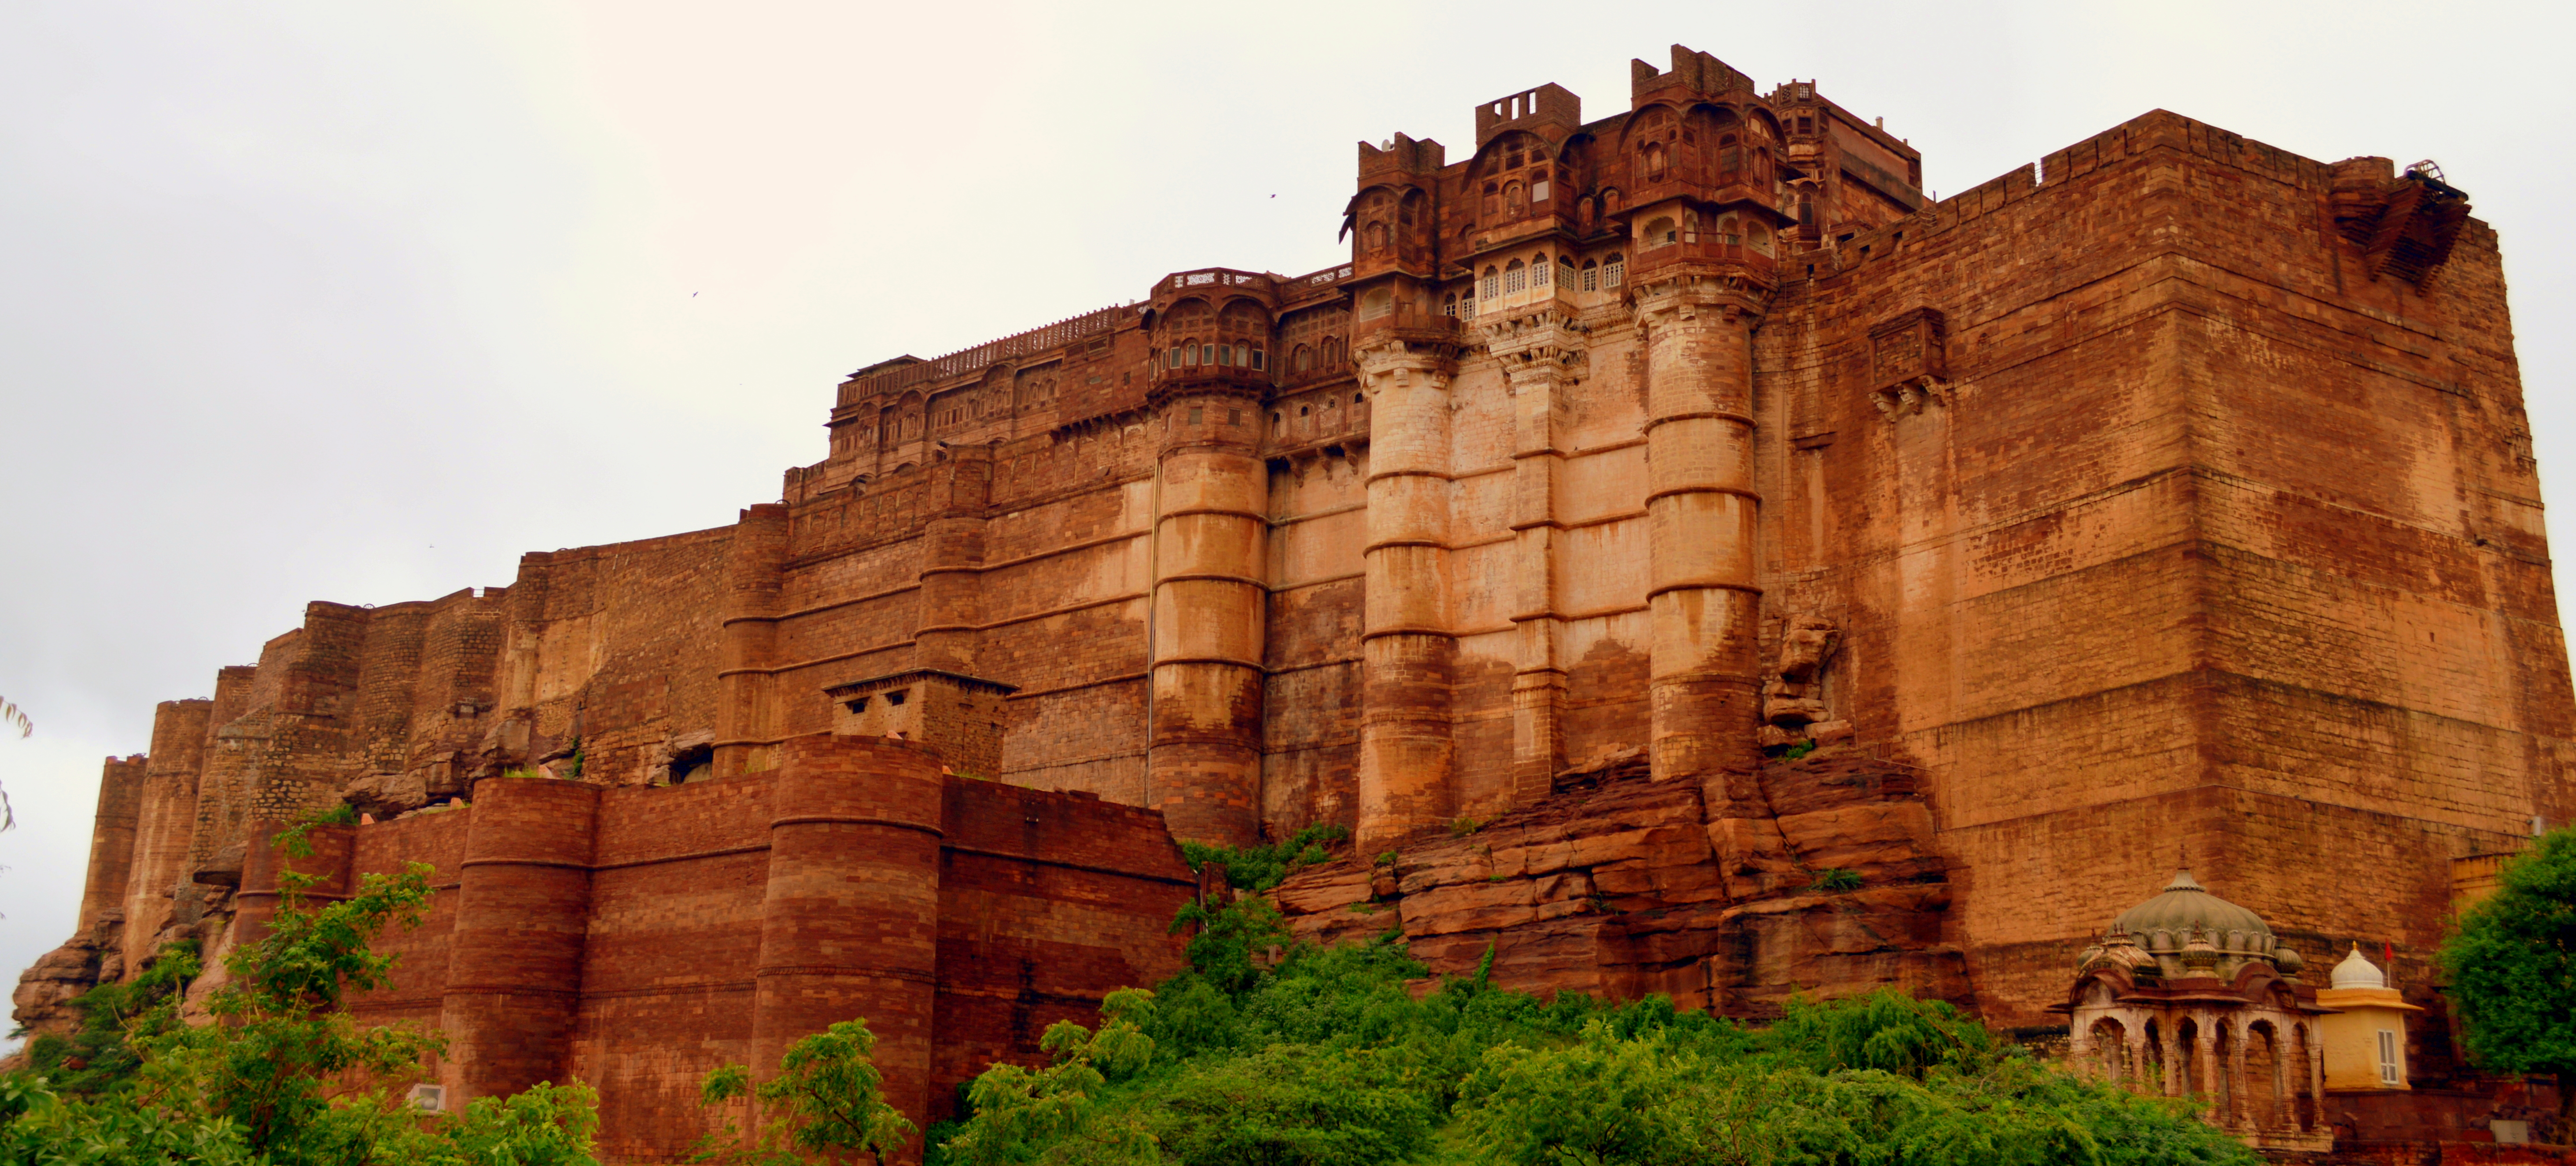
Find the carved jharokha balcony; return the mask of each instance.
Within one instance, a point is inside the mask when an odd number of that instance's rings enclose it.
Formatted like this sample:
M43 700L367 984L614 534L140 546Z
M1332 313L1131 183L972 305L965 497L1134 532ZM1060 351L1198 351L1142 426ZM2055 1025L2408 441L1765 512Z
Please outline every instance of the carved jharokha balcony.
M1658 246L1641 247L1630 257L1630 281L1643 280L1665 269L1683 264L1732 266L1748 271L1765 283L1776 283L1777 261L1774 256L1743 243L1740 235L1703 232L1694 237L1686 234L1674 242Z

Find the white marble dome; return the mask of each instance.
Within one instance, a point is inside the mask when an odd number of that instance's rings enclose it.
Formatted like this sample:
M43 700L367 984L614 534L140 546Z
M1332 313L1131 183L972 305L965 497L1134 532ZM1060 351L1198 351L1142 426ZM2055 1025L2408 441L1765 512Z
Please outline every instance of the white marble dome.
M2330 979L2332 989L2360 988L2385 988L2385 975L2381 969L2363 956L2355 945L2348 955L2333 968Z

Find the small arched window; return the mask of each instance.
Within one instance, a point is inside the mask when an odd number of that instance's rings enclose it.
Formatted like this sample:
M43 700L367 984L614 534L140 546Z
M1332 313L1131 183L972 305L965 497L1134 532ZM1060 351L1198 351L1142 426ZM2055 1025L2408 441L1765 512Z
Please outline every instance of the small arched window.
M1517 214L1527 208L1526 188L1517 180L1505 183L1503 194L1506 213Z
M1624 281L1624 256L1614 253L1603 262L1602 288L1607 290L1621 287Z
M1527 270L1522 260L1513 259L1504 268L1502 293L1507 295L1523 291L1527 285Z
M1384 223L1372 221L1366 225L1363 232L1364 244L1369 251L1384 250L1388 241L1388 234Z
M1279 435L1283 430L1284 426L1283 415L1278 412L1274 412L1271 417L1272 431L1273 435Z
M1444 295L1442 309L1444 316L1454 317L1458 316L1458 298L1455 292Z
M1665 170L1665 152L1661 143L1649 143L1644 148L1643 159L1646 176L1650 180L1659 180L1663 178Z
M1501 294L1498 269L1489 264L1482 277L1479 294L1480 298L1491 299Z
M1199 345L1192 343L1183 346L1185 361L1186 366L1196 366L1200 361Z
M1531 270L1531 285L1536 288L1547 288L1550 284L1551 265L1548 258L1543 252L1532 259Z
M1265 358L1265 352L1261 347L1255 346L1250 349L1250 366L1257 371L1266 371Z
M1674 220L1667 216L1659 216L1648 222L1643 245L1650 247L1659 247L1677 242L1679 238L1678 226Z
M1304 373L1312 370L1315 362L1313 350L1305 345L1299 345L1292 351L1292 372Z
M1392 293L1388 288L1380 287L1371 290L1360 299L1360 319L1375 319L1389 314L1392 309L1393 299Z
M1748 244L1757 252L1768 256L1773 254L1773 241L1771 233L1766 226L1757 222L1751 225L1747 236Z
M1621 209L1621 196L1618 190L1612 188L1604 191L1601 196L1601 202L1604 213L1615 213Z
M1571 289L1575 286L1576 270L1572 256L1560 255L1558 261L1557 285L1563 288Z
M1599 290L1599 269L1595 260L1585 260L1581 267L1579 289L1587 292Z

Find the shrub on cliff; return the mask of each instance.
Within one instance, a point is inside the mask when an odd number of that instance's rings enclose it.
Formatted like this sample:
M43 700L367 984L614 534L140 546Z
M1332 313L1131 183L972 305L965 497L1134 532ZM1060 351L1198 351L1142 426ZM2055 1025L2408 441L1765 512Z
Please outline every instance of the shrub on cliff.
M1286 842L1240 847L1213 845L1183 840L1179 844L1190 869L1197 872L1207 862L1214 861L1224 867L1230 886L1249 891L1265 891L1277 887L1287 876L1302 868L1330 861L1329 847L1349 837L1347 829L1338 825L1318 824L1306 826Z
M177 1022L179 994L167 984L138 988L167 967L182 980L195 961L164 958L152 972L84 1012L115 1017L126 1059L95 1062L57 1082L34 1068L0 1077L0 1164L259 1163L263 1166L424 1163L434 1166L591 1166L596 1095L580 1084L542 1085L514 1097L480 1099L461 1114L431 1117L408 1106L405 1094L442 1038L412 1027L360 1027L338 1008L348 993L383 986L395 961L368 946L388 925L415 925L430 894L425 864L396 875L369 875L351 898L312 910L299 901L300 876L281 874L282 900L264 940L237 948L224 964L230 979L206 999L217 1023L193 1026ZM290 853L309 853L299 827L281 838Z
M2555 1073L2560 1083L2562 1129L2576 1129L2576 829L2563 828L2535 838L2533 848L2505 865L2497 893L2462 916L2457 933L2442 947L2441 960L2451 980L2450 998L2477 1064L2508 1073Z
M1114 994L1098 1032L1063 1023L1048 1032L1049 1067L995 1066L967 1088L967 1116L931 1131L933 1164L1094 1163L1199 1166L1395 1166L1638 1166L1799 1163L2255 1163L2251 1152L2175 1104L2088 1082L2025 1056L1949 1006L1888 993L1860 1000L1794 1004L1782 1022L1760 1030L1676 1009L1661 996L1617 1006L1567 992L1547 1001L1490 986L1484 966L1422 992L1426 972L1392 936L1327 950L1292 942L1257 895L1234 905L1189 910L1191 967L1154 991Z
M798 1040L782 1055L777 1077L754 1086L748 1066L729 1063L709 1072L701 1081L701 1106L717 1110L746 1097L756 1098L773 1117L753 1136L727 1117L717 1131L702 1139L692 1160L738 1166L800 1166L808 1155L888 1154L908 1144L916 1127L882 1098L882 1073L873 1065L874 1036L864 1019L853 1019Z

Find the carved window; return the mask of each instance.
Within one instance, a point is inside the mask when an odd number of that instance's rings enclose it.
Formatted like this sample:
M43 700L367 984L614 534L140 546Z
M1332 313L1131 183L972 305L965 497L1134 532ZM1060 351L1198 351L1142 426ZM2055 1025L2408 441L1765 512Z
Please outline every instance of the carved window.
M1501 294L1498 269L1489 265L1483 274L1480 286L1479 298L1490 299Z
M1385 249L1388 241L1388 234L1384 223L1372 221L1365 226L1363 234L1365 247L1372 252Z
M1292 352L1292 371L1301 374L1311 371L1315 366L1314 351L1305 345L1300 345Z
M1547 288L1550 284L1550 274L1551 266L1546 255L1542 253L1534 257L1531 267L1531 283L1534 288Z
M1623 285L1624 269L1624 256L1615 253L1603 263L1602 286L1604 290L1619 288Z
M1445 316L1454 317L1458 316L1458 298L1456 293L1447 293L1443 299L1442 311Z
M1643 148L1645 174L1649 180L1661 180L1664 176L1666 165L1665 150L1660 143L1649 143Z
M1595 261L1587 260L1581 265L1579 290L1587 292L1599 290L1599 269Z
M1527 269L1522 261L1515 259L1510 261L1504 269L1502 293L1507 295L1524 291L1527 285Z
M1507 213L1518 214L1526 208L1526 189L1519 181L1506 182L1504 189L1504 202Z

